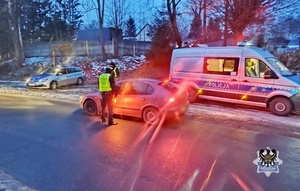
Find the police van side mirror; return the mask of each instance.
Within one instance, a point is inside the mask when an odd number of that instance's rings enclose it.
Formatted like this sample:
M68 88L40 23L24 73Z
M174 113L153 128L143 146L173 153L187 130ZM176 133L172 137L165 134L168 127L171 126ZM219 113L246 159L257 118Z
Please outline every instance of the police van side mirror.
M279 77L273 72L275 71L269 70L268 70L264 72L264 79L279 79Z

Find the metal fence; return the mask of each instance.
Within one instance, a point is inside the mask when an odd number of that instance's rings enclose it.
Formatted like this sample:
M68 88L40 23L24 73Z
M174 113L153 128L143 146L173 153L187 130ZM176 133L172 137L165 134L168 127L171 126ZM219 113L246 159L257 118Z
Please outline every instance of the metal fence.
M99 56L102 54L101 50L101 46L99 41L73 41L71 42L65 42L43 43L39 42L37 43L24 43L24 51L25 57L45 57L66 56L85 56L92 57ZM119 43L118 49L119 47L119 56L126 55L140 55L144 54L149 50L151 46L151 42L142 42L136 41L124 40ZM112 41L105 42L105 50L106 54L113 54L114 49Z

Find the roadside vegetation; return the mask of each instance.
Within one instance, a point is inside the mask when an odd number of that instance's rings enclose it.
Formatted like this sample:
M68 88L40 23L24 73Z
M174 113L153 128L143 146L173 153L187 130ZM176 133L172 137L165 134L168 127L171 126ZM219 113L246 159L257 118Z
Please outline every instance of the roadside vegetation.
M119 59L123 56L118 48L123 38L138 40L139 29L147 25L151 27L143 34L150 38L152 43L151 48L143 53L147 59L136 72L123 70L124 76L131 76L163 78L168 75L171 53L174 48L193 46L200 44L205 44L216 46L236 45L237 42L245 40L252 42L254 46L267 47L268 37L291 39L299 35L299 16L300 0L287 0L275 1L271 0L257 1L249 1L235 0L231 1L201 0L162 0L160 5L155 4L153 0L143 0L136 2L125 0L108 1L100 0L17 0L0 1L0 64L1 79L21 80L46 66L38 63L31 65L26 64L26 56L23 44L29 43L59 43L63 44L73 42L79 30L88 29L99 29L99 51L96 57L89 57L82 63L75 63L88 72L92 60L99 62L107 62L108 58ZM295 71L299 69L299 51L293 54L277 54L275 49L273 53L289 68ZM85 24L82 17L92 10L99 16ZM104 27L111 28L111 39L104 39ZM64 57L75 57L80 56L71 51L66 51ZM111 43L113 52L108 54L104 43ZM54 46L51 54L48 59L57 58L55 54L56 50ZM136 56L133 52L131 56Z

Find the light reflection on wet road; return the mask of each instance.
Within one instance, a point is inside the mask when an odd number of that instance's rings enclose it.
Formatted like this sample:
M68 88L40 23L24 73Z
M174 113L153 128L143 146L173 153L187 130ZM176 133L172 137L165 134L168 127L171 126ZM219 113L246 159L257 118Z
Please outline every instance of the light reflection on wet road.
M226 124L215 124L211 122L204 123L186 117L176 125L171 127L164 125L160 130L155 139L151 141L156 128L147 127L142 123L129 120L116 119L119 125L109 127L99 123L99 118L84 115L77 104L72 103L41 100L35 98L0 95L0 102L0 170L9 175L24 186L38 190L133 190L157 191L174 190L300 190L298 182L300 143L298 139L277 135L270 132L260 132L245 130ZM280 151L280 157L283 161L278 174L273 173L270 177L256 173L257 168L253 163L257 151L268 146ZM26 109L29 105L32 109Z

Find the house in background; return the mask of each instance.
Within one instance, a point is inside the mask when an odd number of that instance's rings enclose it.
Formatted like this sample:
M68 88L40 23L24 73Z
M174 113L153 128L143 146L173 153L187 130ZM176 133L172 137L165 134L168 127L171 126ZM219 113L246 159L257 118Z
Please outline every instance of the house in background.
M137 34L135 38L138 41L147 42L151 42L152 40L150 32L150 27L152 27L148 24L146 24Z

